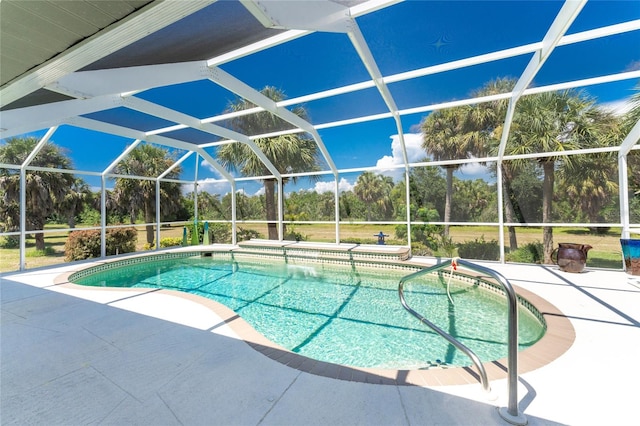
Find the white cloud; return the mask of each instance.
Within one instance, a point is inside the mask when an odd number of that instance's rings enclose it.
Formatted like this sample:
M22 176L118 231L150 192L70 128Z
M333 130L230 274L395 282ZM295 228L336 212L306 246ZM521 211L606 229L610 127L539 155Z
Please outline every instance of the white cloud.
M313 190L318 193L333 192L335 187L335 181L320 181L315 183ZM339 192L351 191L353 189L353 185L345 178L341 178L338 185Z
M392 168L392 166L404 165L400 142L399 135L392 135L391 151L391 155L386 155L377 160L376 167L382 170L377 173L393 177L395 181L403 178L404 168ZM422 162L428 156L422 146L423 137L421 133L406 133L404 137L407 154L408 163ZM463 179L487 178L489 174L489 169L485 166L479 163L469 163L464 165L457 170L458 176Z
M203 191L208 192L214 194L218 193L223 195L229 192L231 187L228 182L217 179L211 178L205 178L197 181L198 187L198 191ZM182 184L182 190L183 194L193 192L194 189L193 184Z
M630 111L633 105L630 98L626 99L600 104L600 107L608 111L609 111L615 115L620 116Z
M391 167L404 164L399 135L391 135L391 148L392 154L384 156L377 161L376 166L383 170L379 173L394 177L394 179L402 177L403 169ZM422 133L405 133L404 139L408 163L417 162L423 159L427 155L422 147Z
M480 163L468 163L463 165L458 169L457 173L459 174L458 177L462 179L479 179L477 178L486 179L492 180L494 179L489 179L490 175L490 169Z
M220 175L219 171L214 168L207 160L203 159L202 158L200 165L202 167L204 167L210 171L216 174L216 175Z

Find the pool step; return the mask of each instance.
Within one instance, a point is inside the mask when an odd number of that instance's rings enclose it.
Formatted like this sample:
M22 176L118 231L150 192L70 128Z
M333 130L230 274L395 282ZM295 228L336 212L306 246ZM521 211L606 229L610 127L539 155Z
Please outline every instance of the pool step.
M238 248L232 252L241 253L263 255L284 256L290 258L302 258L310 260L371 261L402 262L408 260L411 256L409 247L385 245L367 245L348 243L321 243L286 241L260 240L251 240L238 243Z

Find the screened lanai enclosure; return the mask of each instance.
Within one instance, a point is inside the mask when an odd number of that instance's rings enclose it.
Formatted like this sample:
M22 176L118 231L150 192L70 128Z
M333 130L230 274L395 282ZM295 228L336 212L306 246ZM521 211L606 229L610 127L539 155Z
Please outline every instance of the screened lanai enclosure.
M330 243L349 242L375 244L381 232L387 244L412 247L413 255L486 259L504 262L549 263L559 241L592 245L587 266L622 269L620 238L631 238L640 226L640 4L636 1L499 1L219 0L166 1L158 0L3 0L0 4L0 190L1 272L189 244L235 244L246 239L303 240Z

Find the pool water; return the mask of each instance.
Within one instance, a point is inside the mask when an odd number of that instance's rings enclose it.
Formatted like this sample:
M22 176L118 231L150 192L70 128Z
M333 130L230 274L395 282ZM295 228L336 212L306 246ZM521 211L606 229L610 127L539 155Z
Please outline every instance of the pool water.
M99 272L74 281L79 284L95 286L173 289L202 296L220 302L236 312L259 332L272 341L292 351L311 358L348 366L400 369L417 369L435 366L466 366L471 364L469 358L407 312L400 303L398 295L398 282L408 271L384 269L359 269L322 264L292 265L275 261L265 264L196 257L148 262ZM450 283L451 302L447 295L448 272L442 276L424 276L405 284L405 297L410 306L444 330L456 337L477 354L483 362L505 357L507 353L507 307L505 298L474 285L453 279ZM545 328L529 310L519 307L519 345L521 349L530 346L542 337Z

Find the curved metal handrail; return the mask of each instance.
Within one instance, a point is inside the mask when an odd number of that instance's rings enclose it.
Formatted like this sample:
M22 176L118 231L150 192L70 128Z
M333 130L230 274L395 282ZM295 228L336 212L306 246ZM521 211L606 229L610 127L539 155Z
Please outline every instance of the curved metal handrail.
M509 281L496 271L461 259L456 259L456 264L465 268L491 276L501 284L507 296L508 302L508 352L507 356L508 372L508 405L506 413L500 412L504 419L515 424L526 424L526 419L518 412L517 385L518 322L517 307L517 296ZM485 369L480 360L470 349L408 306L403 291L404 283L417 277L426 274L442 269L452 265L453 259L446 261L408 275L400 279L398 290L402 306L423 323L431 328L464 353L472 360L479 372L483 389L490 390Z

